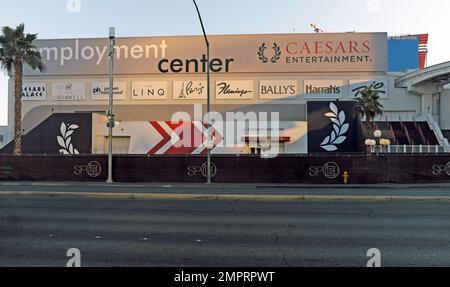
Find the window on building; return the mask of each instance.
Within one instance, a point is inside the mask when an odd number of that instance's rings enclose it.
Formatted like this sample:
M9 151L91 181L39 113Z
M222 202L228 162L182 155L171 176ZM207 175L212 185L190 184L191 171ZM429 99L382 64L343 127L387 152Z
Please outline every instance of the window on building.
M116 154L129 154L130 138L131 137L113 137L113 153ZM104 137L104 142L103 149L105 154L109 153L109 142L108 137Z

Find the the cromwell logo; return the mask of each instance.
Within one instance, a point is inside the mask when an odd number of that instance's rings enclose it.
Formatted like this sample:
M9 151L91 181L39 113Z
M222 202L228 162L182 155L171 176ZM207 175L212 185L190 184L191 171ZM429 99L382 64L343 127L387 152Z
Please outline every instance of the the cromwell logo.
M272 49L273 51L273 56L269 59L266 55L266 51L268 48L266 45L266 43L263 43L258 49L258 53L257 53L259 60L263 63L277 63L280 59L282 54L280 46L276 43L273 43Z

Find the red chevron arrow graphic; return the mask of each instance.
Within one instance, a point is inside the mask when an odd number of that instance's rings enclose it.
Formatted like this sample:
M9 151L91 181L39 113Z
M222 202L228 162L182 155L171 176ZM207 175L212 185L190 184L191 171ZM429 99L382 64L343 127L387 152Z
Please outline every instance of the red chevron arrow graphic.
M169 154L173 155L198 154L205 154L207 151L205 145L207 134L206 130L207 124L199 124L199 122L184 122L174 123L169 121L165 122L160 122L152 121L150 123L157 132L164 138L147 153L150 154ZM217 130L213 129L212 134L214 138L215 147L223 141L223 137Z

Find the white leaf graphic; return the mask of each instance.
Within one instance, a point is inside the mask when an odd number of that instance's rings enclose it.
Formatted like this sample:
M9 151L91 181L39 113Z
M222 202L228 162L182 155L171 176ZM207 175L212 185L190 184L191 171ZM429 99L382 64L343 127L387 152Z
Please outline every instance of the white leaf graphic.
M327 151L331 151L329 152L333 151L336 151L338 148L334 145L326 145L328 146L323 146L321 147Z
M66 148L70 146L69 145L71 144L71 137L68 137L65 142L65 146Z
M66 126L64 122L61 124L60 131L62 136L65 136L66 134L66 130L67 132L66 127Z
M58 143L61 147L66 148L64 139L60 136L58 136L57 139Z
M324 145L328 144L330 142L330 138L329 135L326 139L325 137L325 140L320 144L321 146Z
M333 124L333 129L331 132L330 136L326 137L324 141L320 145L323 149L330 152L339 150L336 145L342 144L347 138L345 135L349 129L349 124L345 123L346 117L344 110L340 112L335 104L331 102L329 106L332 112L324 115L328 117Z
M336 133L333 131L331 134L330 142L334 143L334 142L336 138Z
M338 110L337 106L333 103L331 101L330 105L330 108L332 112L336 115L338 114Z
M343 134L347 133L347 132L349 129L349 124L347 124L349 123L345 124L341 127L341 131L340 131L339 135L343 135Z
M333 143L334 144L342 144L346 139L346 137L345 136L341 136L337 138Z
M339 114L339 120L342 125L345 121L346 117L344 111L341 111Z
M70 125L66 125L63 121L60 128L61 135L57 136L57 140L58 144L64 149L59 150L60 153L65 155L78 154L80 154L78 150L74 148L73 144L71 143L72 137L70 137L74 134L74 130L78 129L79 127L80 126L74 124Z
M339 136L340 134L340 130L339 125L334 124L333 127L336 134L337 135Z
M337 118L331 118L331 121L335 124L339 126L340 126L341 123L340 122Z

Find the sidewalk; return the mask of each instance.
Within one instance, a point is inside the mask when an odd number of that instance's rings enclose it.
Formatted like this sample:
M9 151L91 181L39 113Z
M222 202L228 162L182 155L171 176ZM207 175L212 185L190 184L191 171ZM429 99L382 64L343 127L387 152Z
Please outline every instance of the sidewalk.
M268 185L236 184L179 184L117 183L111 184L105 183L39 182L0 182L0 196L34 196L57 197L79 197L113 199L175 200L223 200L234 201L238 200L255 201L380 201L384 202L391 201L419 201L450 202L450 184L404 185L304 185L292 185L288 184Z

